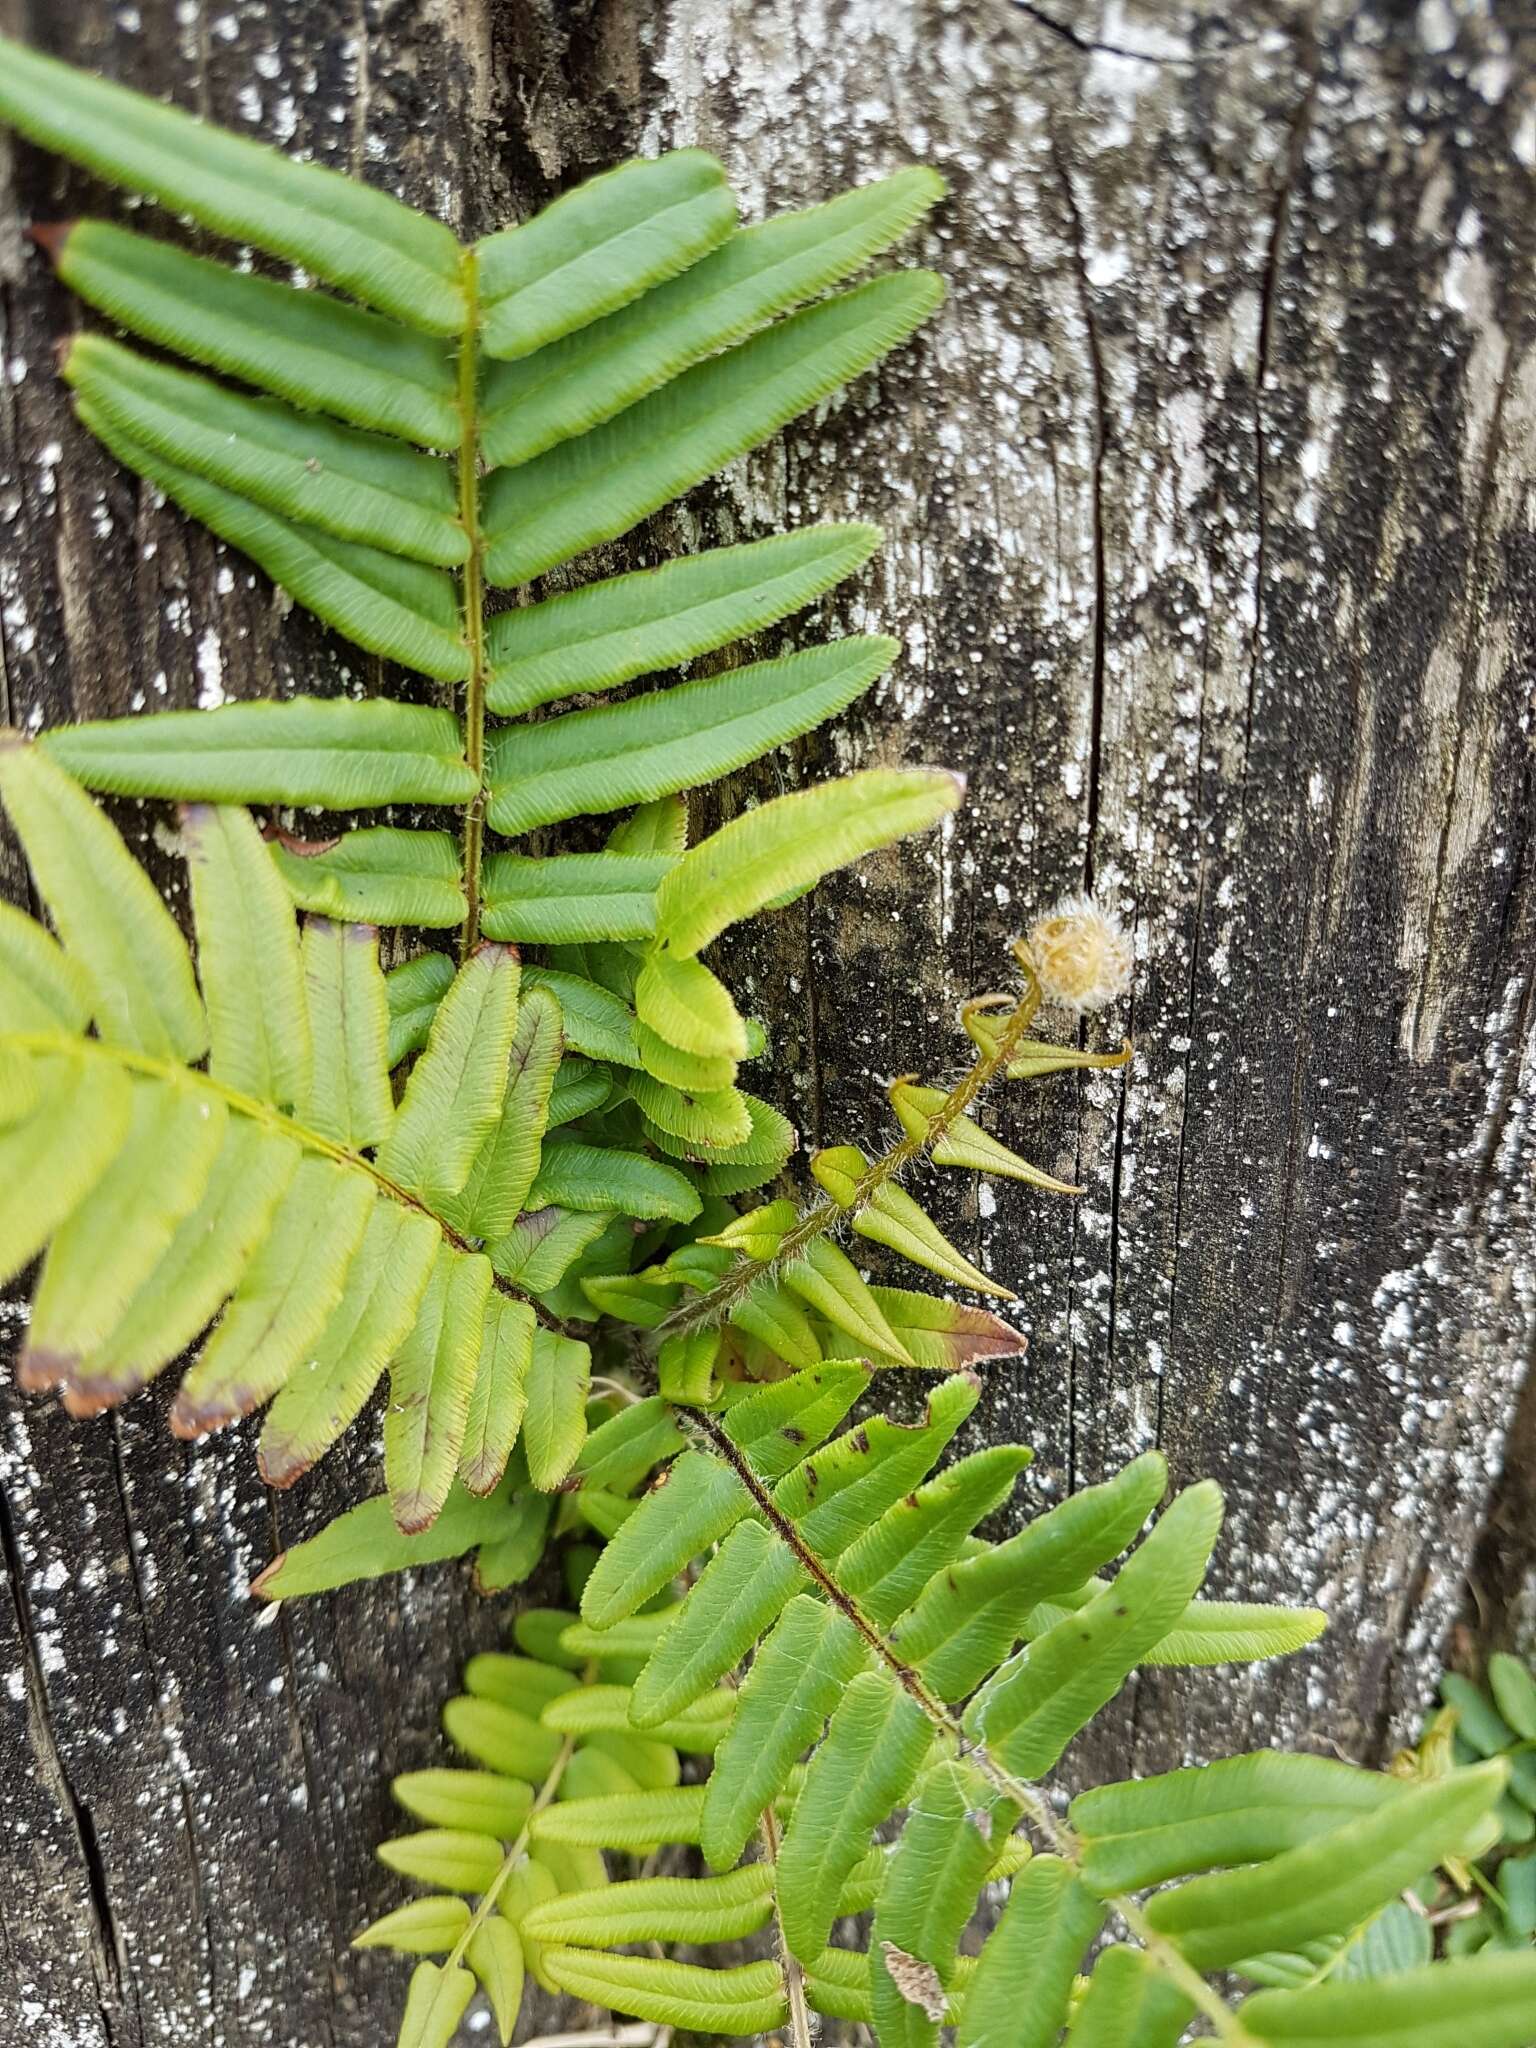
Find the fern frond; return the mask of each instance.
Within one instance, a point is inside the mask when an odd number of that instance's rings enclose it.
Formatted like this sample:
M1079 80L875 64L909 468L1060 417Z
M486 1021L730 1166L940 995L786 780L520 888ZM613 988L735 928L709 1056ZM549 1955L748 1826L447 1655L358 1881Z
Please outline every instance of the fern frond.
M39 230L62 276L90 305L198 369L146 357L98 334L76 336L63 358L81 421L129 467L256 562L303 605L365 649L464 690L463 720L402 705L238 706L216 726L175 715L61 735L60 760L90 785L117 793L346 808L398 802L462 804L462 850L390 829L354 850L280 847L276 862L302 907L345 918L462 926L467 953L482 928L482 880L492 883L487 931L547 944L652 936L660 868L620 886L483 861L484 817L504 833L654 799L742 764L840 709L885 666L882 643L852 644L618 706L611 726L570 718L487 736L486 719L688 661L787 616L861 565L877 538L869 527L812 529L594 586L486 621L484 582L521 583L635 523L873 364L927 316L941 289L925 274L890 275L792 313L911 228L944 189L934 174L916 169L742 234L721 166L697 149L625 165L567 193L536 217L463 248L447 229L379 193L9 44L0 111L33 138L230 236L293 261L362 304L247 274L101 221Z
M1031 1586L1091 1576L1135 1538L1165 1476L1160 1459L1146 1458L1091 1497L1062 1502L1003 1545L980 1546L970 1531L1005 1498L1029 1457L1013 1446L965 1457L911 1490L967 1405L963 1382L940 1387L948 1412L924 1433L873 1419L832 1439L868 1373L834 1366L730 1398L636 1505L628 1499L670 1424L656 1399L603 1425L588 1463L609 1499L627 1507L584 1581L582 1621L539 1610L518 1617L519 1646L547 1660L475 1659L466 1678L497 1712L450 1706L449 1727L483 1766L543 1768L560 1742L680 1745L714 1759L704 1786L684 1786L622 1747L565 1766L569 1796L532 1812L510 1858L701 1844L714 1876L636 1876L601 1889L529 1875L517 1892L521 1939L546 1981L653 2023L753 2032L776 2025L802 1992L813 2010L873 2025L880 2043L932 2048L944 2023L967 2048L1085 2041L1171 2048L1198 2014L1232 2042L1365 2040L1375 2048L1426 2048L1407 2008L1372 2007L1308 1984L1231 2003L1208 1974L1223 1967L1263 1981L1262 1943L1338 1954L1345 1936L1388 1906L1412 1869L1488 1840L1505 1772L1501 1761L1418 1786L1322 1759L1260 1755L1081 1794L1060 1823L1016 1766L1052 1757L1157 1628L1186 1610L1209 1548L1219 1504L1208 1487L1182 1494L1120 1569L1116 1606L1084 1661L1009 1662L998 1636L961 1724L901 1647L906 1616L943 1612L940 1588L985 1615L1003 1585L1015 1592L1009 1636L1027 1632ZM491 1854L450 1837L463 1805L439 1801L423 1814L451 1834L391 1859L429 1882L451 1867L469 1891L492 1870ZM781 1958L725 1967L613 1952L629 1944L742 1941L774 1922L783 1934ZM1536 1959L1522 1958L1472 2039L1523 2044L1508 2016L1536 1989ZM958 1953L981 1891L1000 1881L1012 1894L978 1961ZM384 1925L399 1949L464 1933L439 1906ZM837 1919L874 1910L867 1950L828 1947ZM1113 1914L1126 1931L1080 1980L1092 1941ZM1052 1846L1036 1857L1013 1829L1020 1816ZM766 1854L740 1863L764 1810ZM718 1684L744 1656L751 1662L738 1692ZM619 1788L625 1758L653 1782ZM1365 2012L1388 2012L1379 2034L1358 2032ZM1443 1977L1426 1977L1434 2013Z
M497 1485L526 1403L539 1402L528 1445L538 1483L558 1484L583 1439L588 1347L535 1329L528 1302L492 1296L493 1264L464 1234L513 1221L541 1170L545 1115L561 1042L556 1004L536 993L520 1019L517 956L494 944L478 949L435 1001L426 1044L395 1107L388 1071L389 997L371 929L310 919L302 938L266 849L245 813L196 804L183 814L202 993L181 935L107 819L43 752L9 737L0 748L0 790L63 942L6 919L4 957L26 997L0 1040L16 1091L0 1141L10 1172L0 1213L0 1265L11 1275L47 1247L19 1372L28 1387L59 1387L72 1410L90 1414L141 1387L212 1323L171 1410L177 1433L196 1436L272 1401L258 1455L270 1483L289 1485L351 1425L387 1369L393 1381L384 1439L393 1511L404 1533L422 1531L446 1504L457 1470L481 1493ZM646 1159L639 1167L699 1202L677 1171ZM610 1182L622 1154L592 1153ZM624 1201L643 1212L641 1191L624 1187Z

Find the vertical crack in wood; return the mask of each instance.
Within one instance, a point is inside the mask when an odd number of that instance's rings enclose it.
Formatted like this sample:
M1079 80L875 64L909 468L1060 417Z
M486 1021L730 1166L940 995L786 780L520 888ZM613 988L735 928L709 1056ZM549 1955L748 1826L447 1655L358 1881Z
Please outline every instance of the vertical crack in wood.
M1243 791L1246 798L1259 676L1264 657L1265 599L1270 555L1268 517L1269 453L1264 401L1277 345L1278 297L1295 190L1299 183L1320 89L1322 57L1318 39L1319 16L1315 11L1300 22L1296 49L1305 84L1290 126L1281 180L1276 193L1261 282L1257 353L1254 378L1253 447L1255 486L1255 557L1252 622L1243 741ZM1310 1045L1305 1026L1305 1005L1297 1000L1297 1039L1293 1054L1271 1321L1277 1327L1283 1316L1286 1269L1297 1194L1297 1169L1301 1130L1302 1078ZM1304 977L1306 949L1302 948L1299 966Z
M1275 352L1278 290L1295 188L1302 171L1320 86L1322 59L1318 39L1318 18L1316 12L1301 21L1296 42L1305 84L1291 124L1280 183L1277 188L1260 287L1260 305L1254 382L1253 445L1255 480L1255 555L1253 613L1244 737L1244 783L1251 744L1258 677L1263 655L1265 589L1269 560L1267 500L1269 459L1264 397Z
M1105 685L1107 585L1103 499L1103 482L1108 440L1108 396L1104 361L1089 279L1083 218L1057 135L1051 135L1051 155L1071 227L1070 245L1081 315L1085 329L1092 396L1092 454L1090 492L1092 615L1089 748L1084 807L1084 889L1092 891L1095 872L1095 840L1099 810Z
M110 2042L114 2037L110 2012L125 1981L132 1982L112 1902L107 1871L89 1806L76 1790L54 1732L48 1686L25 1587L24 1564L8 1494L0 1486L0 1550L10 1591L24 1663L28 1732L33 1760L40 1780L71 1829L78 1847L90 1920L88 1943L103 2028Z
M1429 1058L1436 1034L1432 1029L1426 1042L1422 1029L1425 1007L1437 977L1447 877L1452 870L1447 856L1455 820L1466 741L1468 700L1487 617L1490 578L1484 560L1489 515L1496 495L1499 458L1504 449L1503 413L1517 351L1508 337L1490 416L1472 532L1467 553L1465 620L1453 723L1452 751L1438 836L1427 931L1408 1038L1416 1060Z
M1489 1651L1529 1646L1532 1595L1536 1585L1536 1331L1533 1327L1525 1363L1521 1394L1505 1440L1502 1469L1490 1492L1483 1521L1468 1569L1468 1605L1464 1625L1477 1654L1473 1662L1480 1669Z
M1092 613L1088 754L1083 807L1083 887L1091 893L1095 877L1095 847L1099 818L1106 671L1107 589L1103 494L1104 472L1108 442L1108 396L1105 367L1089 277L1084 222L1058 135L1052 130L1049 151L1070 227L1069 245L1087 351L1092 408L1090 506ZM1080 1213L1074 1205L1069 1233L1067 1301L1069 1371L1067 1477L1068 1492L1078 1487L1078 1355L1076 1297ZM1074 1181L1082 1181L1082 1117L1077 1118ZM1117 1205L1120 1149L1117 1143L1114 1167L1116 1178L1112 1207ZM1076 1093L1081 1104L1084 1091L1081 1076Z

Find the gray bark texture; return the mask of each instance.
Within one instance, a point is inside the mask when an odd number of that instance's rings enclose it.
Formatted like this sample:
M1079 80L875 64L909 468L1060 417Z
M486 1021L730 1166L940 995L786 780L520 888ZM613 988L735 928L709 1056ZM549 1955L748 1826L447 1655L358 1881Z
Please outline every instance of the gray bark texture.
M941 843L872 862L760 926L725 963L776 1031L775 1092L810 1141L867 1140L883 1127L883 1080L955 1071L957 998L1006 979L1006 940L1061 893L1091 886L1135 931L1134 1068L1012 1093L989 1114L1001 1137L1089 1190L1076 1204L959 1177L924 1182L967 1249L1020 1289L1031 1356L994 1372L970 1439L1021 1437L1039 1448L1024 1496L1046 1502L1159 1442L1181 1481L1212 1472L1230 1494L1220 1590L1323 1602L1334 1626L1318 1651L1272 1668L1138 1681L1073 1753L1073 1776L1145 1770L1275 1739L1373 1760L1412 1722L1444 1655L1530 1634L1536 1552L1533 1222L1536 926L1530 710L1536 599L1536 20L1521 0L1215 5L1153 0L305 0L0 0L0 21L41 47L382 184L473 233L504 223L632 152L698 142L721 154L753 218L924 158L952 182L925 251L952 285L944 314L885 371L605 557L615 567L814 516L877 518L888 546L839 616L904 636L895 672L839 725L739 780L727 802L851 763L943 761L970 777L970 800ZM392 2040L405 1967L345 1943L402 1892L371 1852L391 1827L387 1775L442 1758L435 1714L463 1656L505 1628L453 1566L253 1623L248 1580L273 1551L374 1486L366 1430L292 1496L265 1493L244 1440L175 1444L155 1398L80 1426L7 1388L0 1430L6 1596L0 1604L0 2044L33 2048L359 2048ZM19 725L343 684L360 659L111 462L71 418L51 358L78 313L19 235L24 224L123 202L20 146L0 204L0 630L5 718ZM153 816L125 811L153 861Z

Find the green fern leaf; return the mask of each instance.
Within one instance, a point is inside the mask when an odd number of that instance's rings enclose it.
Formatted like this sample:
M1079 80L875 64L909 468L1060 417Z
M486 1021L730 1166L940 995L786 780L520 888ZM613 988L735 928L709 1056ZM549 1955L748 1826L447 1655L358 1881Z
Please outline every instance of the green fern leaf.
M677 1169L643 1155L612 1147L597 1147L564 1136L551 1138L543 1148L538 1174L527 1199L534 1209L550 1205L587 1212L622 1212L637 1219L665 1219L686 1223L699 1214L700 1198L689 1180Z
M269 853L293 904L306 911L339 921L447 930L462 925L466 911L458 849L447 833L379 827L354 830L333 841L306 842L284 834L274 840Z
M298 1111L307 1125L321 1136L350 1147L376 1146L388 1135L396 1115L390 1087L390 996L378 960L378 931L367 925L342 925L312 917L305 922L300 948L312 1044L310 1084ZM453 982L451 967L444 988Z
M786 2008L778 1966L764 1961L724 1970L576 1948L558 1948L545 1951L545 1964L554 1983L564 1993L661 2025L690 2029L708 2034L756 2035L782 2024Z
M453 962L444 954L428 951L393 969L385 977L388 1025L386 1065L390 1071L425 1044L440 1000L454 978Z
M956 2048L981 2048L1007 2040L1016 2048L1053 2048L1068 2010L1074 1979L1086 1951L1102 1924L1105 1910L1077 1880L1070 1865L1052 1854L1034 1857L1013 1883L1005 1910L983 1949L975 1977L967 1992Z
M437 1768L404 1774L391 1781L391 1794L405 1810L429 1826L485 1833L506 1841L515 1841L530 1816L533 1788L520 1780L485 1771Z
M671 669L788 617L855 571L869 558L881 538L878 527L828 524L684 558L659 567L601 581L497 616L487 626L487 656L493 670L486 701L496 713L509 717L565 696L605 690L641 675Z
M927 1583L961 1554L974 1526L1008 1501L1017 1477L1032 1461L1032 1453L1020 1446L999 1446L962 1458L919 1487L895 1501L841 1553L839 1579L843 1588L878 1627L887 1628L918 1597Z
M504 1535L515 1509L510 1477L493 1494L481 1499L456 1486L432 1527L417 1535L403 1535L395 1523L388 1495L379 1494L342 1513L315 1536L278 1554L252 1584L253 1595L269 1601L310 1595L461 1556L480 1545L491 1544Z
M511 1231L486 1247L498 1277L533 1295L542 1296L554 1288L582 1255L602 1237L617 1213L606 1209L583 1215L551 1206L524 1213Z
M268 1401L310 1354L342 1296L349 1267L360 1246L377 1198L367 1180L322 1157L304 1157L268 1234L254 1254L220 1320L181 1383L170 1419L176 1434L194 1438L236 1420Z
M494 1291L486 1303L481 1351L460 1455L459 1475L470 1494L487 1494L500 1482L526 1408L526 1382L531 1360L535 1323L532 1308Z
M715 1091L687 1092L667 1085L647 1073L639 1072L626 1076L625 1087L640 1108L647 1124L674 1139L689 1157L737 1147L752 1136L752 1122L745 1097L730 1085Z
M562 1058L554 1077L547 1112L547 1128L553 1129L580 1119L604 1107L614 1091L614 1078L606 1069L574 1055L567 1055Z
M442 1243L412 1323L391 1364L390 1398L384 1424L386 1480L398 1525L407 1534L418 1533L436 1518L452 1484L464 1444L484 1331L486 1304L493 1278L489 1259L477 1254L466 1255Z
M306 1096L311 1066L310 1024L301 974L298 938L285 893L257 831L245 811L197 804L182 812L182 839L191 883L200 979L211 1035L210 1074L241 1093L287 1107Z
M606 813L719 777L800 736L847 706L892 662L898 644L879 635L849 638L619 703L592 707L503 732L489 751L490 824L509 836L583 813Z
M914 272L880 278L797 313L766 331L687 371L612 419L520 465L494 471L485 490L488 575L498 585L522 584L604 540L617 537L843 385L911 335L942 301L942 285L932 274Z
M887 1180L852 1218L854 1232L961 1286L1015 1300L1014 1294L963 1257L906 1191ZM808 1162L813 1176L841 1208L851 1205L860 1181L869 1169L869 1161L857 1147L843 1146L817 1152Z
M652 1941L698 1944L743 1939L767 1924L773 1912L774 1874L772 1867L759 1862L710 1879L652 1878L609 1886L593 1893L568 1895L533 1910L530 1928L546 1943L600 1949Z
M440 461L393 441L295 410L279 399L244 397L194 373L150 360L97 334L74 338L60 368L92 415L169 462L273 512L341 540L365 543L409 559L450 569L466 561L470 543L457 515L451 473Z
M83 396L76 404L79 420L125 465L250 558L306 608L364 648L443 681L461 681L469 675L470 659L459 625L453 579L445 572L284 517L159 453ZM164 793L253 799L256 793L214 782ZM118 721L133 731L159 723L158 719ZM453 801L468 800L460 778ZM277 792L270 800L303 802ZM168 712L169 719L195 716Z
M856 1346L904 1362L911 1362L899 1338L882 1313L877 1300L844 1252L824 1238L816 1240L782 1270L782 1284L836 1329L852 1338Z
M1083 1193L1084 1189L1055 1179L1009 1150L967 1116L954 1117L942 1137L932 1145L930 1155L936 1164L960 1167L992 1175L1019 1180L1046 1191L1070 1195ZM890 1100L908 1136L925 1138L933 1117L945 1101L944 1090L924 1087L904 1079L890 1089Z
M342 1296L310 1354L278 1391L264 1424L258 1455L263 1477L274 1486L290 1486L339 1438L361 1411L395 1353L411 1331L442 1240L432 1218L389 1203L375 1203L359 1249L348 1267Z
M38 924L9 903L0 903L0 1005L12 1031L83 1033L92 1015L92 985L83 967Z
M231 1120L201 1202L185 1217L158 1266L142 1284L108 1337L75 1364L62 1398L70 1414L85 1417L122 1401L145 1385L195 1342L233 1290L270 1228L278 1205L291 1184L302 1154L296 1142L236 1119Z
M414 1970L396 2048L448 2048L476 1991L475 1975L459 1966L446 1970L425 1959Z
M1355 1926L1444 1857L1465 1852L1503 1791L1507 1774L1501 1762L1470 1767L1439 1781L1415 1787L1323 1837L1288 1850L1259 1865L1194 1878L1153 1898L1146 1910L1149 1925L1174 1941L1193 1966L1208 1971L1240 1961L1247 1954L1294 1948L1316 1936Z
M753 916L790 890L800 890L865 854L930 827L959 804L965 784L947 771L874 769L775 799L741 815L693 848L660 883L655 906L658 941L675 955L687 957L699 952L730 925Z
M830 1713L867 1658L867 1648L846 1617L807 1594L791 1598L756 1656L740 1692L737 1715L722 1745L707 1787L701 1840L706 1858L718 1868L736 1862L758 1823L758 1818L779 1794L797 1757L819 1735Z
M956 1967L958 1939L996 1854L997 1840L1011 1829L1018 1814L977 1771L957 1763L940 1762L919 1783L875 1913L869 1964L872 2009L882 2048L926 2048L937 2041Z
M479 1766L531 1782L546 1778L561 1750L560 1737L515 1707L465 1694L446 1701L442 1714L443 1728L456 1748ZM456 1888L481 1889L485 1887L472 1885Z
M533 1482L541 1491L552 1491L566 1478L580 1451L586 1435L585 1410L591 1371L591 1353L585 1342L536 1328L525 1384L524 1448Z
M116 794L241 802L269 802L342 808L394 802L462 803L474 792L474 777L464 761L456 722L447 712L380 699L361 700L304 698L285 703L258 702L61 727L45 734L38 749L92 788Z
M646 1791L561 1803L534 1816L531 1835L537 1844L638 1851L660 1841L678 1844L698 1844L705 1787L698 1785L663 1791Z
M598 1487L626 1494L641 1484L656 1466L681 1450L684 1440L665 1401L654 1396L627 1404L590 1434L572 1471L583 1487ZM643 1618L648 1650L663 1626L665 1617L649 1614ZM603 1654L595 1644L589 1654Z
M773 1490L775 1508L795 1524L804 1543L824 1561L836 1561L926 1474L978 1401L980 1383L968 1375L955 1375L932 1390L922 1423L909 1426L878 1415L838 1438L811 1459L802 1457Z
M1086 1992L1077 2006L1067 2036L1068 2048L1176 2048L1195 2010L1189 2000L1152 1966L1143 1952L1116 1945L1103 1951L1090 1977Z
M62 280L81 298L134 334L305 408L326 412L357 425L443 449L457 446L462 434L452 359L445 344L327 295L241 271L106 222L85 219L33 234L47 246Z
M755 1282L746 1295L729 1310L729 1324L757 1339L774 1356L796 1369L814 1368L823 1358L822 1345L811 1319L800 1303L770 1280Z
M483 344L490 357L508 359L530 355L637 298L658 283L677 274L724 241L735 227L735 205L719 163L703 151L683 148L653 160L632 162L588 181L558 199L526 225L502 231L476 245L478 285L483 312Z
M1069 1816L1086 1843L1080 1864L1083 1881L1105 1897L1142 1890L1171 1879L1229 1865L1261 1863L1388 1805L1405 1794L1404 1781L1323 1758L1264 1751L1137 1781L1094 1787L1074 1799Z
M412 1901L376 1920L354 1937L351 1946L360 1949L387 1947L400 1953L421 1954L447 1953L469 1925L471 1910L466 1900L457 1896L437 1895Z
M874 1286L869 1290L877 1308L899 1340L900 1348L894 1355L898 1362L909 1362L929 1371L952 1372L982 1361L1020 1355L1027 1349L1027 1338L991 1312L910 1290Z
M965 1727L1010 1769L1026 1779L1038 1778L1055 1765L1068 1743L1119 1689L1146 1651L1165 1635L1201 1582L1222 1521L1220 1489L1206 1482L1178 1496L1110 1586L1087 1607L1050 1630L989 1680L966 1711Z
M1266 1991L1246 2000L1239 2010L1241 2025L1255 2040L1282 2048L1437 2048L1450 2039L1464 2048L1527 2048L1536 2007L1536 1954L1501 1954L1444 1963L1390 1977L1358 1982L1334 1981L1296 1992Z
M835 1708L825 1739L815 1751L778 1857L779 1912L789 1950L809 1967L826 1947L844 1888L874 1830L907 1797L928 1751L933 1731L915 1702L884 1672L868 1671L855 1675Z
M492 938L544 944L582 943L591 940L644 938L655 931L657 886L674 864L673 857L603 853L535 858L499 853L486 862L483 928Z
M705 1453L689 1451L668 1466L665 1485L642 1500L636 1512L602 1552L582 1595L582 1616L593 1628L608 1628L632 1614L713 1543L720 1541L748 1510L750 1498L737 1474ZM725 1419L727 1432L761 1478L778 1479L834 1429L868 1383L868 1375L858 1368L838 1367L800 1375L743 1400Z
M732 1528L704 1569L663 1642L653 1648L633 1690L632 1715L639 1728L667 1720L736 1667L795 1594L808 1583L808 1574L786 1547L761 1522L743 1521Z
M557 1003L544 991L535 987L520 1004L510 1043L506 1075L494 1126L484 1137L460 1191L441 1206L446 1220L474 1236L498 1241L512 1229L527 1203L539 1169L562 1047L561 1020Z
M766 321L848 277L915 223L945 189L935 173L914 166L816 207L740 231L678 279L647 293L643 299L516 364L493 366L486 380L485 456L492 465L518 464L612 417L710 355L741 340Z
M1167 1464L1159 1453L1146 1453L1101 1486L1084 1489L1034 1521L1009 1541L958 1563L931 1584L892 1629L892 1643L944 1700L964 1698L994 1669L1018 1639L1023 1615L1049 1593L1074 1587L1127 1548L1167 1487Z
M629 1733L633 1725L630 1718L631 1690L625 1685L595 1684L578 1688L547 1704L542 1716L544 1727L582 1738L609 1732ZM651 1725L646 1732L653 1739L698 1754L711 1754L722 1740L737 1710L738 1696L728 1689L719 1689L696 1700L670 1720Z
M23 1385L36 1390L64 1380L107 1339L170 1248L179 1225L202 1201L227 1131L227 1114L222 1103L188 1086L154 1080L134 1080L129 1124L120 1151L87 1195L55 1231L38 1281L18 1373Z
M739 1060L747 1058L750 1044L747 1028L724 985L701 962L674 958L654 951L647 953L635 984L636 1017L656 1036L695 1058ZM628 1064L639 1066L639 1050Z
M490 2004L501 2048L509 2048L518 2018L524 1986L524 1954L519 1935L502 1915L492 1915L476 1929L468 1944L467 1959Z
M1186 1667L1255 1660L1291 1654L1315 1641L1326 1629L1326 1616L1319 1610L1193 1600L1176 1626L1145 1659L1149 1665Z
M587 1057L625 1066L638 1066L640 1062L635 1035L635 1014L622 999L590 979L569 972L540 966L525 968L523 984L526 990L543 989L554 997L560 1009L565 1043Z
M458 245L448 230L374 188L216 128L6 39L0 73L0 114L30 138L111 181L134 189L226 236L286 258L423 331L450 334L462 328L465 312Z
M64 946L91 985L93 1017L104 1038L137 1051L180 1061L195 1061L208 1047L207 1023L184 941L144 871L131 859L111 823L49 758L14 735L0 730L0 792Z
M430 1199L450 1199L461 1192L484 1142L498 1125L507 1083L511 1043L517 1015L520 973L517 953L498 945L484 945L466 962L439 1006L425 1050L414 1067L393 1124L378 1150L378 1165L390 1178Z

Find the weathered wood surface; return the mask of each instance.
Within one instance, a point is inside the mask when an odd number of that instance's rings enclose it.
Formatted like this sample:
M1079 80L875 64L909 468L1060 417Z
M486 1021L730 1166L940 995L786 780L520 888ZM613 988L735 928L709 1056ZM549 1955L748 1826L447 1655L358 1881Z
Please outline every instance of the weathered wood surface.
M751 210L798 203L918 155L943 166L954 190L928 249L954 287L943 319L887 373L646 536L660 550L815 514L877 516L890 542L853 611L906 637L900 668L839 730L758 774L761 788L827 762L942 759L968 771L972 802L936 854L872 864L736 951L777 1028L783 1096L811 1137L863 1136L891 1071L954 1059L953 1001L1003 974L1005 938L1058 892L1090 884L1134 924L1136 1068L1000 1109L1002 1134L1089 1186L1074 1208L1005 1187L947 1197L964 1239L1024 1292L1032 1359L995 1377L980 1427L1034 1440L1047 1497L1158 1440L1182 1477L1215 1471L1233 1500L1223 1580L1267 1597L1321 1595L1336 1624L1322 1651L1274 1671L1137 1686L1080 1762L1148 1766L1276 1735L1369 1758L1415 1710L1469 1589L1496 1633L1530 1600L1536 1413L1502 1480L1505 1432L1533 1351L1531 683L1536 596L1531 480L1536 442L1536 26L1519 3L1236 8L993 0L458 0L6 0L0 18L40 45L370 177L481 231L634 149L698 141L722 153ZM433 1753L435 1708L460 1657L499 1628L453 1569L253 1626L245 1586L272 1548L369 1486L367 1449L339 1453L295 1499L264 1495L244 1444L174 1445L151 1402L85 1427L7 1391L0 1458L9 1596L0 1607L0 2043L49 2048L211 2043L350 2048L389 2040L403 1972L343 1945L393 1890L369 1854L389 1825L384 1777ZM2 218L1 617L6 715L18 724L336 683L359 661L116 470L68 418L50 358L74 311L19 240L19 224L104 203L87 182L21 149Z

